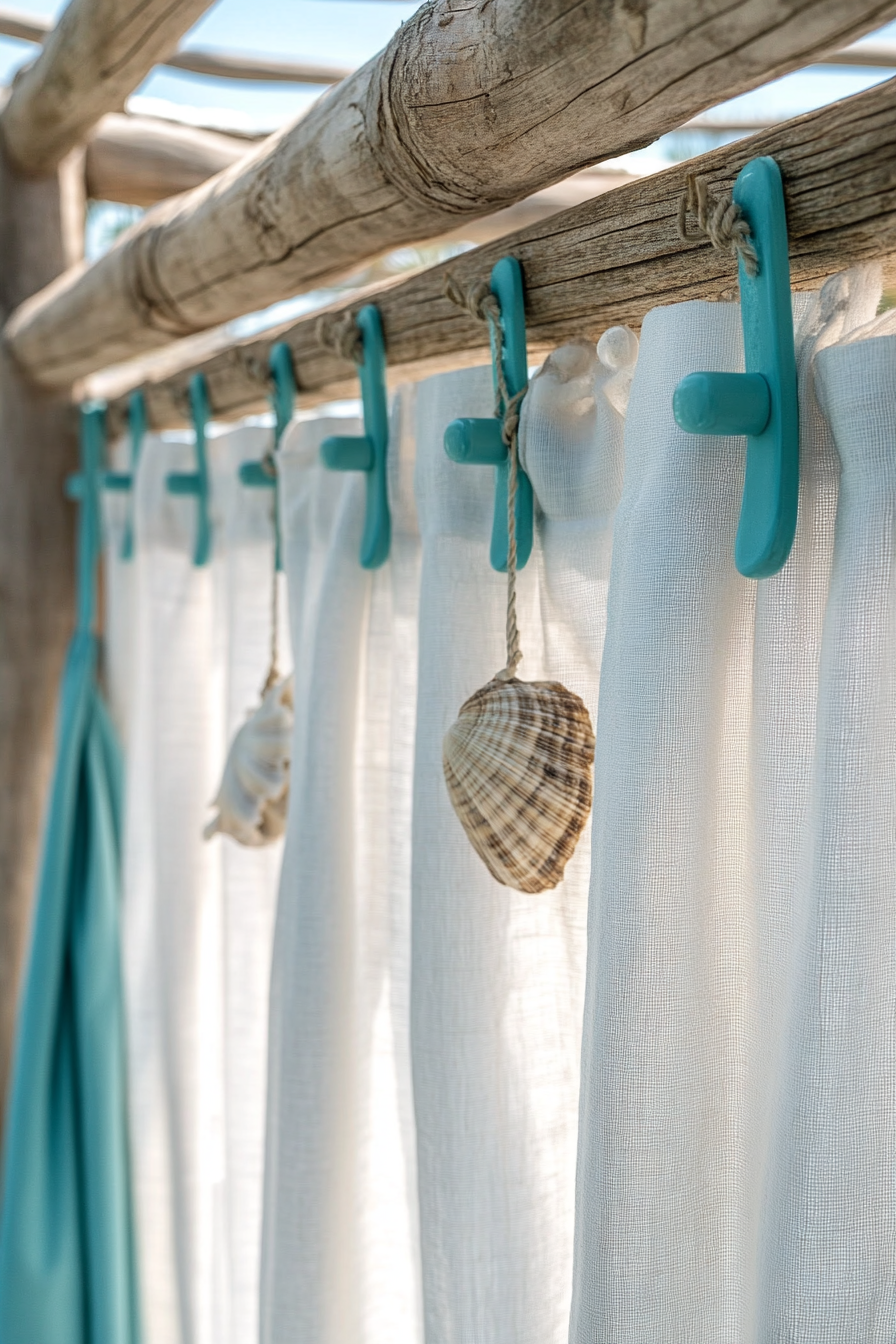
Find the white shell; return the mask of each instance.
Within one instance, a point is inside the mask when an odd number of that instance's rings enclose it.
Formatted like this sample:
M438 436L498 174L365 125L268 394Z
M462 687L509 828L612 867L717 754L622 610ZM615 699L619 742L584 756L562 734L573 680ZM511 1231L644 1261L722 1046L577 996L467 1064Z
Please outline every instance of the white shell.
M443 769L451 802L474 848L498 883L532 894L558 885L590 813L595 739L588 710L582 700L559 683L493 680L468 699L443 742Z
M219 811L203 832L207 840L218 833L228 834L243 845L256 847L271 844L285 832L289 787L289 773L293 720L292 677L277 683L266 691L259 706L237 732L229 750L220 787L213 805Z

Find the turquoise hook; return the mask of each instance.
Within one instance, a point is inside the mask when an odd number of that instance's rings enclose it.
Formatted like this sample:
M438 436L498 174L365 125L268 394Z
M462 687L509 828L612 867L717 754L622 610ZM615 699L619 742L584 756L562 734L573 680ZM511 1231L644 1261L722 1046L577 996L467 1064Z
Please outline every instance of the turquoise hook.
M765 578L777 572L787 560L793 542L797 518L799 481L799 419L785 204L780 171L774 159L760 156L747 163L734 183L733 198L747 218L759 261L759 274L751 278L739 259L739 276L746 373L697 372L681 380L673 395L673 414L678 425L688 433L747 437L747 456L741 511L734 552L737 569L748 578Z
M270 403L275 418L274 439L271 452L262 460L243 462L239 469L239 479L244 486L251 488L266 488L276 490L278 484L276 455L282 436L292 417L297 393L297 388L291 349L285 342L277 342L270 351L269 362L272 384ZM281 545L277 494L274 503L275 551L275 564L278 571L282 570Z
M207 461L206 431L211 412L207 383L203 374L197 373L191 377L189 385L189 396L192 420L195 434L196 470L192 472L171 472L167 474L166 485L169 492L179 496L195 496L197 503L196 517L197 521L193 561L196 566L203 566L208 563L211 551L211 529L209 507L209 477Z
M509 453L503 441L501 419L493 418L458 418L447 427L444 438L445 453L455 462L466 464L489 464L495 466L495 497L490 552L491 566L499 572L506 572L508 549L508 499ZM504 376L510 395L514 396L528 386L528 371L522 271L516 258L509 256L498 261L491 272L490 289L499 302L504 343ZM522 569L530 558L533 541L533 492L528 476L518 463L516 506L515 510L517 557L517 568ZM496 351L492 340L493 368Z
M101 401L93 401L80 406L80 471L66 478L65 495L79 503L79 539L77 555L77 630L88 631L92 628L96 606L96 569L99 559L101 534L99 496L103 475L102 467L106 441L106 403Z
M138 390L131 394L128 407L128 416L130 443L130 470L126 472L105 471L103 475L103 489L114 492L128 492L132 491L136 476L143 441L147 427L147 418L144 394ZM134 546L133 499L128 509L120 552L121 559L128 561L133 558Z
M375 305L365 305L355 318L363 339L363 355L357 366L361 385L365 434L361 436L330 436L322 442L320 451L323 464L332 470L365 471L367 480L365 521L360 550L360 564L367 569L378 568L388 558L391 538L391 523L388 495L387 462L389 432L386 387L386 356L380 313Z

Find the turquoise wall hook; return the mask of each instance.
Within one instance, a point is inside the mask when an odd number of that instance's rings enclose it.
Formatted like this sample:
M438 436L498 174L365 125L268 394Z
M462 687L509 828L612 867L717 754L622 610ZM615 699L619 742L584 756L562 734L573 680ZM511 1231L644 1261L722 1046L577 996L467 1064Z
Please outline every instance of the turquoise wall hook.
M291 348L284 342L278 342L272 347L269 358L269 367L272 383L269 399L275 419L274 434L272 449L262 460L245 462L240 465L238 474L242 485L251 488L265 488L277 491L278 483L276 456L282 436L292 417L297 393L297 388ZM282 570L278 499L275 493L274 504L275 551L275 564L278 571Z
M799 481L799 420L786 217L780 170L773 158L760 156L747 163L734 184L733 197L747 219L759 260L759 274L752 278L739 259L739 277L746 373L697 372L681 380L673 396L673 414L679 426L689 433L748 437L742 506L734 550L736 567L748 578L765 578L777 572L786 562L793 542L797 518Z
M141 450L147 427L147 418L144 394L138 390L130 395L128 407L128 415L130 446L130 470L126 472L105 471L103 475L103 488L113 492L131 492L135 481ZM120 551L121 558L126 561L133 558L134 546L133 497L128 509Z
M507 520L508 500L509 452L503 441L501 420L494 418L461 418L452 422L445 431L444 444L446 454L457 463L495 466L495 498L489 562L496 571L507 572L508 538ZM499 260L493 268L489 287L499 302L504 343L504 375L511 397L523 390L528 384L525 317L522 272L517 258L509 256ZM531 482L519 463L515 512L517 553L517 568L522 569L527 562L532 550L534 505ZM492 342L492 358L494 363L496 352Z
M211 412L207 384L204 375L197 373L191 377L189 385L189 397L195 437L196 470L191 472L169 472L166 478L166 487L170 493L181 496L194 496L196 500L196 531L193 560L195 565L202 566L208 563L211 552L211 529L209 507L209 479L207 459L206 431Z
M389 431L386 386L386 356L380 313L375 305L365 305L355 318L363 339L363 356L357 367L361 386L365 434L361 436L330 436L322 442L320 451L323 464L333 470L366 472L366 511L360 550L360 564L367 569L378 568L388 558L391 539L391 522L388 494L387 464Z

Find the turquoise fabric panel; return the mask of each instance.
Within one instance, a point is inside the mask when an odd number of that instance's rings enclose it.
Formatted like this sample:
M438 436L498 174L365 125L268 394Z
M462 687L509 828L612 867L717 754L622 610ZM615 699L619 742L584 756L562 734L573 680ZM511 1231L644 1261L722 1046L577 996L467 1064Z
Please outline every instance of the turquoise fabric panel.
M62 681L57 732L57 750L34 913L30 955L22 996L7 1119L0 1228L0 1344L138 1344L138 1320L127 1136L124 1024L119 932L122 767L119 746L96 684L97 642L87 627L90 603L82 601L82 619L70 647ZM81 551L95 554L95 520L82 518Z

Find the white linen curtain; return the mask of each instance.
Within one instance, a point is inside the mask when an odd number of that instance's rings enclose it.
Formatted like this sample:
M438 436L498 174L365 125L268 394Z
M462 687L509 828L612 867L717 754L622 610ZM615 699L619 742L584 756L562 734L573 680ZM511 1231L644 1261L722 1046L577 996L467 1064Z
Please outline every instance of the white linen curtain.
M738 306L689 302L648 314L626 422L626 481L616 521L597 743L578 1181L572 1344L717 1344L720 1340L799 1344L892 1340L896 1331L896 1105L896 902L896 677L894 673L892 343L821 348L874 315L880 286L865 272L839 277L819 296L796 296L801 394L801 496L797 543L782 573L757 585L736 574L731 553L740 501L742 442L684 435L671 418L672 391L694 369L738 370L743 364ZM813 393L813 355L843 468L838 506L838 453Z
M256 1344L268 986L271 930L282 846L250 851L221 836L208 843L202 837L230 738L257 700L267 668L270 633L273 493L244 489L236 478L240 461L260 458L270 441L270 430L250 426L209 438L213 547L211 563L202 569L192 565L196 501L172 496L165 489L166 473L194 467L192 441L148 436L142 452L134 499L136 542L134 561L121 561L118 548L127 498L108 498L107 590L109 597L107 677L128 750L123 910L133 1159L139 1266L145 1344Z
M473 850L450 806L442 774L442 740L464 700L503 668L506 580L487 563L494 494L493 469L456 465L443 453L443 429L457 415L489 415L493 398L490 369L438 376L418 387L417 494L423 549L420 613L420 669L414 782L412 1030L426 1336L427 1344L558 1344L566 1338L571 1280L574 1175L589 851L586 833L559 888L534 897L497 885ZM532 560L519 577L518 608L524 658L519 675L527 679L560 679L596 713L613 513L621 481L621 420L602 393L609 371L597 366L593 345L559 350L531 387L521 428L521 455L541 506Z
M192 509L160 493L165 470L189 464L189 449L167 443L143 456L136 568L109 595L113 626L127 627L126 585L133 585L137 658L110 662L132 757L127 902L132 1081L148 1344L244 1344L256 1322L266 1344L841 1344L891 1344L896 1332L896 876L896 402L896 338L872 321L881 288L873 267L834 278L819 295L795 295L801 407L801 501L795 549L781 574L756 584L737 575L732 556L742 481L742 441L683 435L671 416L672 390L687 372L743 367L738 305L687 303L649 313L633 383L634 337L563 347L534 378L522 410L521 457L537 493L536 543L518 590L525 679L556 678L583 697L597 726L594 815L558 889L532 897L496 885L474 852L450 806L442 775L442 739L464 700L503 667L506 580L488 567L494 473L448 461L441 440L451 418L492 413L491 371L466 369L402 390L393 406L390 457L393 539L389 563L371 574L358 565L365 481L320 466L320 440L361 426L331 417L295 422L281 446L283 539L296 672L292 786L272 962L261 1276L256 1286L264 1002L276 854L236 854L242 877L199 839L229 733L252 703L264 670L270 530L265 501L235 487L235 463L262 450L236 446L218 487L215 559L206 574L191 567ZM240 1213L231 1175L246 1173Z
M365 482L325 471L319 463L319 441L345 424L326 420L295 425L281 448L285 552L297 673L293 780L273 964L262 1300L263 1344L422 1341L560 1341L566 1334L571 1276L573 1188L588 848L584 840L560 889L534 901L496 886L471 850L444 793L440 742L464 698L502 666L506 580L487 563L494 485L492 469L456 467L443 453L443 430L454 415L492 413L491 371L482 368L436 378L400 394L393 410L389 465L394 537L388 565L369 575L357 563ZM593 346L562 350L532 386L523 429L523 454L543 503L533 561L521 580L521 607L527 675L563 676L595 709L612 515L621 480L621 418L601 390L617 376L597 364Z
M366 492L362 474L329 472L320 463L319 444L329 433L362 433L359 422L325 417L292 426L281 446L282 522L293 643L296 650L295 723L289 821L277 918L272 974L261 1339L275 1344L412 1344L420 1338L414 1135L407 1028L410 896L410 819L415 705L419 539L413 505L413 394L401 394L393 407L390 432L391 554L388 564L373 572L361 568L358 556Z

